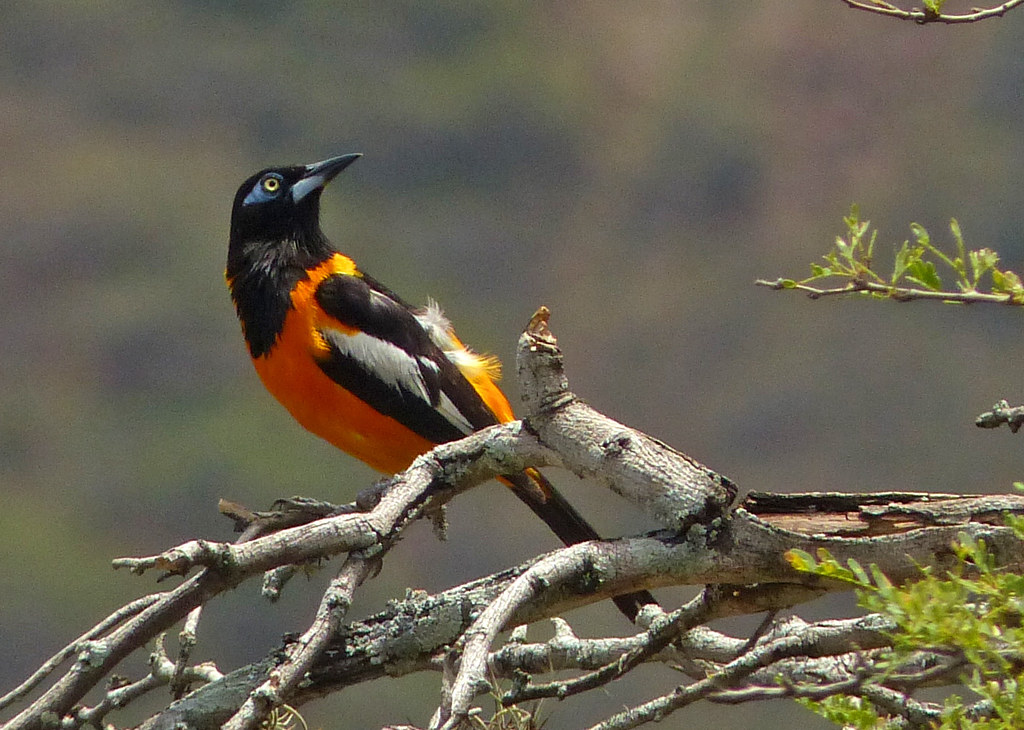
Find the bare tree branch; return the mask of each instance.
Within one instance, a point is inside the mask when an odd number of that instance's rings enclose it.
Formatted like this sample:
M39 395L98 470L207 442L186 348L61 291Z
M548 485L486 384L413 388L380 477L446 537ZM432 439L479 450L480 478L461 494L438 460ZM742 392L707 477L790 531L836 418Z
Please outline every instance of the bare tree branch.
M729 637L700 625L716 617L783 609L848 585L795 571L785 557L788 550L827 550L838 559L873 565L896 582L914 578L923 564L942 570L956 564L951 544L960 533L984 541L1001 566L1019 570L1024 559L1020 541L1003 522L1004 513L1024 514L1024 496L991 497L895 492L868 495L821 493L790 495L751 494L735 507L736 488L729 480L661 442L595 412L568 390L560 353L542 311L520 341L519 372L531 415L523 422L506 423L436 449L350 507L309 504L308 525L294 515L262 516L229 509L245 526L244 541L235 544L195 540L155 556L118 559L115 564L139 573L157 569L181 575L200 569L174 589L135 601L91 629L3 700L10 707L74 656L76 660L6 727L40 729L57 717L69 728L99 722L115 705L162 684L207 681L142 724L144 728L253 728L284 702L297 708L309 700L376 677L420 671L445 672L435 726L455 727L474 714L473 699L497 677L512 676L518 683L505 698L511 702L539 694L567 695L610 682L643 661L669 662L693 682L606 721L605 727L628 727L701 699L734 701L768 695L780 675L790 696L813 696L822 685L855 686L864 663L889 638L878 618L813 624L768 621L752 637ZM562 466L616 492L646 512L664 529L647 535L579 544L435 595L413 595L365 621L344 624L344 615L355 591L412 520L432 515L457 494L495 475L534 466ZM306 633L261 661L220 676L211 668L187 666L188 649L158 663L150 675L116 689L91 709L77 704L128 656L223 591L271 570L277 583L287 567L339 554L347 556ZM509 648L494 647L498 631L619 594L666 585L704 586L701 597L673 613L644 612L649 626L639 634L600 645L576 639L564 624L555 643L525 651L520 631ZM523 672L544 673L536 661L560 648L569 649L556 664L585 674L548 685L535 683ZM941 657L906 673L903 682L936 681ZM923 704L904 720L912 724L932 710Z
M979 415L976 420L976 427L990 429L997 428L1002 425L1006 424L1012 433L1017 433L1024 424L1024 406L1011 407L1006 400L1000 400L990 410Z
M840 0L852 8L902 20L908 20L921 24L935 23L954 24L972 23L995 17L999 17L1022 4L1023 0L1011 0L990 8L974 8L971 12L962 14L945 14L932 9L927 6L923 9L917 8L906 10L882 0Z
M699 596L671 614L656 617L641 644L609 661L595 670L571 680L554 682L544 685L523 685L502 698L503 704L508 704L547 697L563 698L602 686L623 676L641 663L648 660L667 647L682 634L705 622L710 614L717 590L706 589Z
M113 628L152 605L160 599L161 594L152 594L138 599L120 608L69 644L48 660L26 680L17 687L0 698L0 710L4 709L26 696L72 656L80 653L87 647L89 642L101 637Z
M283 705L339 629L341 622L351 605L353 595L356 589L372 571L372 562L355 553L350 553L337 576L331 583L324 595L313 624L299 639L288 647L284 661L270 673L268 679L252 692L232 718L223 725L224 730L253 730L258 727L270 711Z

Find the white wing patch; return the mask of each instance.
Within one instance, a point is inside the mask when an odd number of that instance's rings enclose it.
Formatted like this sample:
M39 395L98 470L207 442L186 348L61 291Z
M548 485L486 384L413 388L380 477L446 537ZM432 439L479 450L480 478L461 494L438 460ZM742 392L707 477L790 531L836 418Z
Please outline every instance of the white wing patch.
M438 403L434 408L451 423L463 433L467 435L476 431L446 394L442 392Z
M364 370L395 389L403 389L428 402L430 398L420 373L418 360L402 349L388 342L361 332L350 334L329 330L323 333L339 353L360 363Z
M426 358L415 357L396 345L361 332L352 334L326 329L321 332L340 355L356 361L365 371L397 391L404 391L431 405L431 399L421 371L421 367L438 373L438 365ZM438 403L431 406L462 433L469 434L475 430L446 394L441 391Z

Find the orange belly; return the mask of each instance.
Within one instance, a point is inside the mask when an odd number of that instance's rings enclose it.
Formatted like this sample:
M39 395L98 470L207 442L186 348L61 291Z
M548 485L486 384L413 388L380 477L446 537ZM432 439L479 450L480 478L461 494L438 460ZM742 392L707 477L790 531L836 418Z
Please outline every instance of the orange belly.
M318 320L323 314L314 301L315 290L322 280L333 273L350 273L351 260L339 255L297 285L291 294L292 306L276 344L267 355L254 360L255 367L265 387L303 427L381 472L392 474L406 469L416 457L430 450L435 445L393 419L380 413L330 379L317 365L316 356L325 356L330 347L318 333L324 323ZM343 328L337 321L331 319L330 324L335 329Z
M301 337L302 342L295 342L300 328L287 324L279 341L269 355L253 362L265 386L303 427L381 472L392 474L406 469L415 457L430 450L434 445L393 419L381 414L327 377L316 364L308 345L309 337Z

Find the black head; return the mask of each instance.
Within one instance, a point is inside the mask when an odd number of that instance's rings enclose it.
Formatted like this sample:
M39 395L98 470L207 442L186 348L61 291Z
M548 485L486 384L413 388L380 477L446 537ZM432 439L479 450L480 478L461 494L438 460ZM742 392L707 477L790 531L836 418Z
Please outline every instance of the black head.
M230 240L232 249L256 242L288 241L301 246L304 242L322 238L319 226L319 200L323 188L345 168L362 155L356 153L343 155L308 165L265 169L247 179L241 186L235 196L232 210Z
M348 154L305 166L270 168L257 173L245 181L236 194L233 205L226 276L251 354L254 358L266 354L276 341L290 306L290 292L296 283L306 277L306 269L330 258L335 252L319 226L319 199L324 186L361 155Z

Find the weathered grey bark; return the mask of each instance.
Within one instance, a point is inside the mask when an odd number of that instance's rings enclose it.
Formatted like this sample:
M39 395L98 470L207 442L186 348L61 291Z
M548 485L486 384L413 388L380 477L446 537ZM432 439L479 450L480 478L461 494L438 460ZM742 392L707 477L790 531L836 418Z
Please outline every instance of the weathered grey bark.
M365 621L346 624L341 620L357 580L350 579L338 599L325 601L317 621L301 642L197 689L150 719L145 728L253 727L270 707L283 702L293 705L381 676L445 668L445 685L435 725L453 727L461 721L489 672L515 674L508 651L492 654L496 634L503 629L636 589L672 585L707 586L693 607L666 615L648 611L649 630L609 645L586 645L562 630L562 645L573 649L577 668L588 669L598 657L618 656L647 661L667 656L699 678L705 661L726 662L738 676L753 676L764 667L740 663L735 640L700 627L673 635L673 620L685 629L687 620L785 608L843 586L795 572L785 558L787 550L825 548L839 559L877 565L895 582L916 576L919 564L945 567L952 564L951 542L961 531L986 542L1004 566L1021 568L1021 542L1001 523L1004 512L1024 513L1024 498L890 493L871 495L824 493L796 495L750 494L736 506L736 487L727 479L659 441L598 414L568 390L557 344L539 315L520 341L519 374L529 413L525 421L502 425L435 449L390 483L372 512L338 514L233 545L195 541L151 558L119 560L118 565L136 570L201 571L173 590L160 594L102 626L74 647L81 657L43 695L9 723L8 728L40 728L53 719L72 715L85 692L102 683L121 660L220 592L276 567L352 551L382 560L408 522L432 514L461 491L494 476L532 466L560 466L605 486L640 507L664 529L653 534L577 545L433 596L414 596ZM866 649L883 630L843 625L811 627ZM774 644L758 645L766 657L807 648L773 637ZM719 689L699 685L691 692L696 699ZM806 665L792 664L794 676Z

